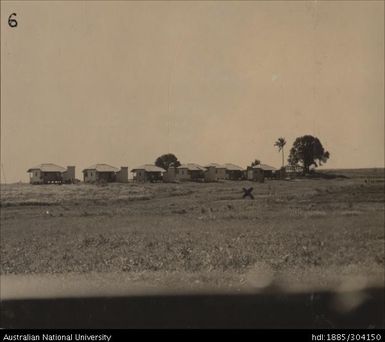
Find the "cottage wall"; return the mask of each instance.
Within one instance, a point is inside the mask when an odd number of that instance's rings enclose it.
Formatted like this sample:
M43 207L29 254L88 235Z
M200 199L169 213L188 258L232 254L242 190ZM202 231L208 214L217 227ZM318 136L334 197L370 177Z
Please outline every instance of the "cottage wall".
M244 172L240 170L226 170L226 179L233 180L240 180L244 178Z
M61 183L63 179L62 177L62 173L60 172L41 172L42 177L43 181L44 184L55 183Z
M145 170L136 170L135 175L135 180L139 182L145 182L146 180L146 174Z
M217 175L216 170L218 170L214 167L207 167L205 172L204 174L204 178L206 182L213 182L217 181Z
M166 182L174 182L176 179L176 175L177 169L174 167L169 167L167 171L167 172L164 173L163 177L163 181Z
M147 172L146 170L145 175L146 181L162 181L163 179L162 173L160 172Z
M191 180L191 176L189 170L186 168L178 168L176 178L179 180L184 181Z
M43 183L42 175L40 170L33 170L30 174L30 183L33 184L39 184Z
M254 180L254 169L250 168L248 168L247 171L247 180Z
M84 182L87 183L92 182L96 182L97 178L97 175L96 170L85 170L83 174L84 176Z
M224 168L216 168L216 174L217 180L227 179L226 178L226 169Z
M105 182L109 183L112 182L116 182L116 172L110 171L108 172L97 172L96 174L96 178L98 182Z
M63 173L63 180L64 182L73 183L75 180L75 166L67 166L67 170L64 172Z
M254 179L255 181L263 183L264 182L265 174L263 170L259 169L254 169Z
M200 181L203 179L204 179L204 171L202 170L191 170L189 171L191 179L191 180Z
M121 167L120 172L119 170L116 174L116 181L122 183L127 183L128 181L128 167Z

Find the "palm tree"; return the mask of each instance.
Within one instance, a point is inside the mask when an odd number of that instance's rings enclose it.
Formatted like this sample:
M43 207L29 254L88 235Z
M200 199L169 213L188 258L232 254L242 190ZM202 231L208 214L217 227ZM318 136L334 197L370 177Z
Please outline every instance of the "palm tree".
M274 146L278 148L278 152L281 152L282 150L282 167L284 167L284 146L286 145L286 141L285 138L281 137L279 138L278 138L274 145Z

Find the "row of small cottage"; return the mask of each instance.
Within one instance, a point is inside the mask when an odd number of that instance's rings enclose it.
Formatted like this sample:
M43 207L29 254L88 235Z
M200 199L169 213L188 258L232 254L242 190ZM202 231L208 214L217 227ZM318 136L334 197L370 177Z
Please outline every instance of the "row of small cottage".
M133 180L137 182L167 182L186 181L213 182L223 180L246 180L263 181L265 177L271 178L277 170L273 167L265 164L261 164L251 167L243 168L233 164L219 164L213 163L203 166L193 163L189 163L175 167L171 166L167 170L151 164L146 164L135 168L130 171L133 173ZM27 170L30 175L30 184L73 183L77 181L75 175L75 166L69 166L66 168L53 164L50 163L38 165ZM128 182L128 167L117 168L106 164L95 164L83 170L83 179L85 183L110 182L117 182L124 183Z

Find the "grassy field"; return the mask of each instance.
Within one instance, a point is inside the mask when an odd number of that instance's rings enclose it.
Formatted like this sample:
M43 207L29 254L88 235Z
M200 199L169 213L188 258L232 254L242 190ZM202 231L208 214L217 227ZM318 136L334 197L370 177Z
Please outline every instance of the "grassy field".
M384 169L371 170L343 170L338 172L350 178L322 179L299 179L288 181L267 181L263 184L248 182L225 182L205 184L190 183L174 184L113 184L102 186L81 184L34 186L26 184L1 185L1 271L3 275L53 274L70 276L74 274L114 274L131 279L150 280L160 283L171 282L188 286L199 284L238 286L262 283L272 275L288 282L337 285L341 276L357 276L373 282L384 282ZM242 187L254 187L254 200L242 198ZM324 171L329 174L337 171Z

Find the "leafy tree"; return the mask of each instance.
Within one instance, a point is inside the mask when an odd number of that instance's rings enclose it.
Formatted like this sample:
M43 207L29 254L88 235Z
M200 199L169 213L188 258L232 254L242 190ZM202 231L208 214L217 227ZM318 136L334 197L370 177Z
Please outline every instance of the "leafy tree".
M157 158L155 162L155 165L162 168L166 170L171 166L177 167L181 165L177 158L174 154L168 153L170 154L165 154Z
M286 145L286 141L285 138L281 137L279 138L278 138L274 145L274 146L278 148L278 152L281 152L282 150L282 167L284 167L284 146Z
M261 161L257 159L256 159L251 163L251 167L256 166L261 164Z
M322 165L322 163L326 163L330 156L330 152L325 151L319 139L310 135L305 135L296 139L290 151L290 154L288 160L291 165L301 166L304 173L309 173L310 167L314 165L316 167Z

